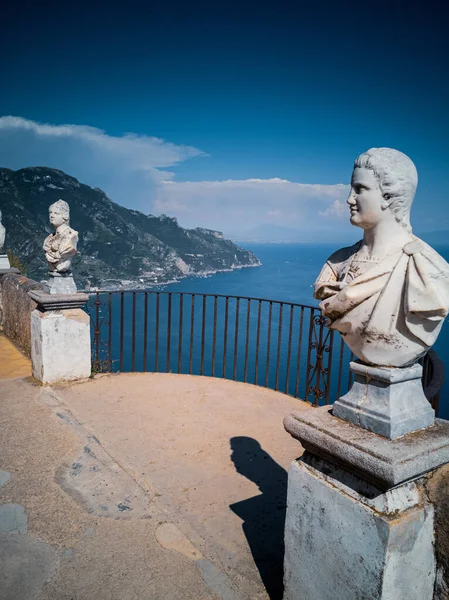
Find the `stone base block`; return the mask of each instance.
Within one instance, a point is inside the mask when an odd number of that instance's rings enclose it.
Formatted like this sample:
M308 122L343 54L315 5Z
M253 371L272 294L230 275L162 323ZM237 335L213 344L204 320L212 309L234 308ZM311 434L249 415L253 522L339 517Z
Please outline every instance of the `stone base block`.
M393 441L335 417L330 406L292 413L284 418L284 427L307 450L343 468L372 483L381 489L386 490L410 480L415 479L449 462L449 420L436 419L434 425L422 430L410 433Z
M53 272L49 272L49 278L47 283L48 289L48 293L53 294L75 294L77 290L72 273L71 272L61 273L55 271Z
M287 510L285 530L284 600L432 600L435 579L434 534L434 513L432 505L426 502L424 491L418 483L408 483L384 493L369 484L321 459L307 453L300 459L294 461L289 472Z
M0 270L3 271L8 271L10 268L10 263L7 255L5 254L0 254Z
M43 383L51 383L85 378L91 376L90 318L84 311L78 308L63 310L53 310L43 311L36 309L31 314L31 355L33 376Z
M0 269L0 277L4 276L2 275L15 274L20 275L20 270L16 268L12 267L8 268L5 269L1 268Z
M80 308L84 306L90 297L85 293L65 294L49 294L48 292L41 290L33 290L27 293L38 305L39 309L42 311L54 311Z
M358 362L350 362L350 369L355 375L355 380L349 392L334 403L333 408L333 415L390 439L394 439L414 431L425 428L433 424L435 413L424 394L421 381L422 373L422 365L416 364L410 367L400 368L371 367Z

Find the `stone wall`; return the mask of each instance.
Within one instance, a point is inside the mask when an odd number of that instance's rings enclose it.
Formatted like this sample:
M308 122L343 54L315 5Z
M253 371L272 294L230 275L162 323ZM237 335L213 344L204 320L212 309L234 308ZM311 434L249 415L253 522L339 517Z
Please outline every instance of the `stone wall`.
M33 290L42 290L41 284L26 277L19 274L6 274L0 277L0 319L5 335L12 340L14 344L24 351L29 357L31 350L31 312L35 309L37 305L28 295L28 291Z

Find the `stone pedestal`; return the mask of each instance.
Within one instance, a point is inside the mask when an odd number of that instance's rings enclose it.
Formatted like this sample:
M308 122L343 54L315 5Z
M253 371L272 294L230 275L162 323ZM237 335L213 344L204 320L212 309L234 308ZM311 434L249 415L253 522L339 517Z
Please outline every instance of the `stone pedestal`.
M10 267L10 263L7 255L5 254L0 254L0 271L9 271Z
M33 291L28 294L39 305L31 314L31 355L33 376L43 383L51 383L81 379L91 376L90 316L80 308L87 302L88 298L87 294L73 294L59 295Z
M331 406L290 414L284 421L285 429L301 443L305 451L302 457L293 463L289 472L288 497L285 531L285 600L360 600L432 600L435 579L434 526L434 507L429 499L426 488L427 479L434 470L449 462L449 422L437 418L432 426L391 440L333 416Z
M76 294L77 290L76 285L74 281L73 275L71 271L67 272L49 271L49 277L47 283L48 289L50 294Z
M350 368L356 377L349 392L334 403L333 408L333 414L340 418L351 422L388 438L393 439L413 431L433 425L435 414L424 394L421 381L422 373L422 365L416 364L410 367L398 368L372 367L357 362L350 362Z
M288 505L285 532L285 587L284 600L432 600L435 576L435 561L433 549L434 533L434 513L432 505L427 502L424 487L416 483L408 483L385 493L326 461L306 453L301 459L293 463L289 472L288 489Z

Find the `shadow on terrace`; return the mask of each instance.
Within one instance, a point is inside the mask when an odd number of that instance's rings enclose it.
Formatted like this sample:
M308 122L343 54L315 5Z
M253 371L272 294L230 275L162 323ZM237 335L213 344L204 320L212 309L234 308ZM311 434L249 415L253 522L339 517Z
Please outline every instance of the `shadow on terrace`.
M242 527L251 550L253 558L266 589L271 599L282 599L283 591L284 527L285 522L287 495L287 471L278 464L268 453L263 450L258 442L252 438L242 436L232 438L230 442L232 453L231 457L237 472L246 477L258 486L260 494L233 504L229 508L243 520Z

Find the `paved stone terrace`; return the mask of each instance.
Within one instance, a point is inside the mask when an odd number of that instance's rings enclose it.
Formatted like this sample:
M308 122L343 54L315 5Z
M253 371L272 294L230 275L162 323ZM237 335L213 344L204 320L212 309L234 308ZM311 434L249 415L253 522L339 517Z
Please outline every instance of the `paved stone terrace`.
M285 513L286 471L291 461L303 451L281 426L284 415L293 409L310 410L309 406L282 394L241 383L201 377L165 374L123 374L102 376L70 385L43 388L30 378L0 380L0 599L5 600L84 600L211 599L238 600L282 597L283 522Z
M0 379L6 379L31 376L31 364L29 359L13 345L9 339L0 333Z

